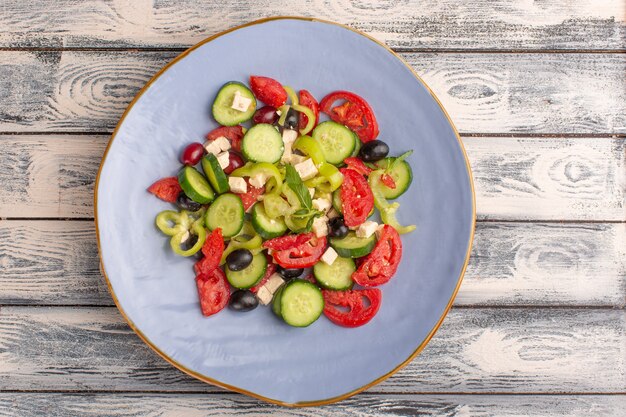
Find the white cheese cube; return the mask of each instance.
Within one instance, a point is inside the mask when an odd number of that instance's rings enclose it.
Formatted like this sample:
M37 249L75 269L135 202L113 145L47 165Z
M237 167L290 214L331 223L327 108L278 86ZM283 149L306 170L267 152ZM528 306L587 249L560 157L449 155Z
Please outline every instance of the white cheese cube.
M231 146L230 141L225 137L221 136L219 137L213 141L219 148L222 152L230 150Z
M282 133L282 138L285 145L289 145L290 150L291 149L291 145L295 142L298 136L298 132L296 130L284 129Z
M269 177L262 173L260 173L253 176L249 178L249 184L254 187L259 188L263 187Z
M233 102L231 106L231 108L238 111L243 112L247 111L250 106L252 103L252 99L245 97L243 97L239 91L236 91L234 95Z
M272 275L264 285L268 290L271 294L275 294L278 289L284 282L283 278L277 273L276 273Z
M217 155L217 160L220 166L223 170L227 168L230 164L229 159L229 152L223 152Z
M273 295L265 286L263 286L257 291L256 295L259 301L262 305L267 305L272 301Z
M340 217L340 214L333 208L330 209L326 215L327 216L329 220Z
M380 239L380 235L381 235L384 228L385 224L380 224L377 226L376 233L375 231L377 239Z
M312 204L314 209L321 211L325 213L326 212L331 208L332 204L330 200L325 198L317 198L312 200Z
M356 236L362 238L368 238L373 234L375 233L378 227L378 223L371 221L365 221L364 223L359 226L356 230Z
M328 247L328 248L324 253L321 258L322 261L328 265L332 265L337 258L338 258L338 254L337 253L332 247Z
M318 238L321 237L328 235L329 231L327 222L328 218L324 216L316 218L315 218L312 225L312 230Z
M233 177L231 175L228 179L229 187L230 187L230 191L234 193L242 194L247 192L247 186L246 182L243 178L239 177Z
M287 162L294 166L298 164L303 162L308 159L308 157L301 155L295 154L291 154Z
M303 181L313 178L317 175L318 171L313 161L309 158L304 161L299 163L294 166L295 169L298 173Z
M311 197L312 199L313 197L315 192L315 188L310 188L312 187L308 188L309 193Z
M218 142L217 144L216 141L207 141L203 145L207 153L211 154L216 155L220 154L222 152Z

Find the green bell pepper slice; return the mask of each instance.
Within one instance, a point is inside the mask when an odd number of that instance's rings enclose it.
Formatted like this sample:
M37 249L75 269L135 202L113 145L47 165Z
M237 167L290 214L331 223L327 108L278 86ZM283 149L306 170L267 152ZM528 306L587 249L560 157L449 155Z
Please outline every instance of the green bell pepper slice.
M307 125L303 128L299 130L300 135L305 135L312 131L315 123L316 118L313 112L310 108L300 104L298 97L295 92L291 87L287 86L283 86L292 104L291 107L295 110L306 115L307 117ZM284 125L284 119L282 124L280 124L280 118L279 123L281 126ZM286 114L286 112L280 115Z
M397 219L396 213L400 205L398 202L390 203L387 201L380 191L380 177L384 172L384 170L377 170L370 173L368 180L374 196L374 204L380 212L382 222L393 227L401 234L409 233L416 229L416 225L401 226Z
M166 235L171 236L170 243L171 248L176 254L187 257L191 256L198 252L202 247L206 239L206 231L204 227L203 215L205 210L202 209L196 212L189 212L184 210L180 212L169 210L164 211L158 214L156 218L156 225ZM187 250L180 247L190 236L190 234L196 235L197 239L194 245Z
M243 166L233 171L230 175L237 177L251 177L260 174L262 174L268 178L266 185L266 193L281 193L283 182L283 177L280 171L274 164L263 162L252 163L248 162Z
M331 192L339 188L343 181L343 176L339 170L334 165L327 163L324 157L323 152L318 142L310 136L301 136L293 143L293 149L301 151L311 158L318 169L319 175L305 182L306 187L318 187L324 192Z
M240 249L249 249L253 255L263 251L262 245L263 241L260 235L259 236L249 222L245 222L243 227L239 234L233 237L228 244L223 253L220 263L220 266L226 262L226 257L235 250Z
M292 149L300 151L311 158L316 166L318 167L326 162L323 152L318 142L310 136L299 136L292 146Z

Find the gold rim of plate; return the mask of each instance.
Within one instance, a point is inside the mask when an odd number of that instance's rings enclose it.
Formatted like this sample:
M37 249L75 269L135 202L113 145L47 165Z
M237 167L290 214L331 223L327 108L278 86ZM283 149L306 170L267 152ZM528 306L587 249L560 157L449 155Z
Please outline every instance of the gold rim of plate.
M183 372L204 382L271 403L287 407L305 407L327 405L349 398L381 382L390 377L410 363L425 347L436 333L450 309L459 290L469 259L475 232L476 210L474 185L471 169L465 149L455 125L440 101L434 93L414 70L398 55L386 45L367 34L342 24L326 20L314 18L293 16L275 16L257 20L222 31L201 41L183 52L157 72L144 86L131 101L121 117L107 145L97 174L94 192L94 213L97 242L101 271L105 279L109 291L120 313L131 328L147 345L166 361ZM409 357L389 372L363 386L341 395L322 400L292 403L288 403L268 398L246 390L227 384L196 372L187 368L164 353L143 334L128 317L120 305L106 272L102 259L97 210L97 198L100 175L111 145L115 139L117 133L130 110L148 88L166 71L173 65L201 46L233 31L275 20L298 20L316 22L335 25L351 31L365 37L383 47L407 67L418 81L423 85L438 104L452 127L463 154L468 175L472 197L472 220L471 231L464 263L454 291L443 313L431 331Z

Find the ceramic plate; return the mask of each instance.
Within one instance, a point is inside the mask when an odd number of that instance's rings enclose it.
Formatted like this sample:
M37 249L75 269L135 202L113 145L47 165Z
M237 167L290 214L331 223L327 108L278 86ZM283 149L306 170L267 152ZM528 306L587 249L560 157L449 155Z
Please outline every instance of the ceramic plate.
M312 405L332 402L356 393L384 379L405 364L423 348L443 320L458 289L468 258L474 227L473 189L468 164L456 131L437 99L404 62L377 41L340 25L310 19L280 18L255 22L210 38L185 52L156 75L137 96L118 125L103 160L96 189L96 220L102 262L113 297L125 318L146 343L176 367L204 381L284 405ZM354 329L338 327L323 317L308 328L292 328L274 317L269 308L260 308L245 314L225 310L210 318L201 316L191 260L173 255L166 238L154 227L155 214L170 207L145 191L154 180L177 173L179 154L184 145L201 140L216 124L210 116L210 106L219 87L228 80L247 80L250 74L269 76L297 89L306 88L319 99L338 88L359 93L372 105L380 125L380 138L388 143L395 155L413 148L409 161L415 177L409 191L400 198L399 221L418 225L417 231L403 236L404 254L397 275L383 287L383 306L370 324Z

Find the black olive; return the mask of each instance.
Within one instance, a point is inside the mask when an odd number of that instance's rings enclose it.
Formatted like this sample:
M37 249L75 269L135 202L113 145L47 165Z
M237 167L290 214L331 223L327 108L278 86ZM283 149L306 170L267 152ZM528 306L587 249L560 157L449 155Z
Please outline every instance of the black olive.
M257 298L254 293L249 290L237 290L231 294L230 298L229 303L230 308L236 311L246 312L255 309L259 303Z
M285 121L285 123L284 127L287 129L293 130L297 130L298 129L299 121L299 114L297 111L292 108L291 107L288 111Z
M363 144L359 152L359 156L363 161L368 162L373 162L381 160L387 156L389 152L389 148L387 144L379 140L375 140L367 143Z
M277 271L281 276L287 280L289 280L298 277L302 274L304 270L303 268L295 269L290 269L282 268L279 264L277 267Z
M349 230L347 226L346 226L342 217L337 217L330 220L329 225L330 226L329 235L333 237L343 238L348 234Z
M196 202L191 199L183 192L181 192L178 196L177 200L177 204L181 209L190 211L194 212L202 208L202 205Z
M253 257L251 253L248 249L237 249L229 254L226 258L226 263L228 267L231 271L239 271L245 269L252 261Z

